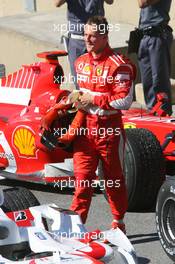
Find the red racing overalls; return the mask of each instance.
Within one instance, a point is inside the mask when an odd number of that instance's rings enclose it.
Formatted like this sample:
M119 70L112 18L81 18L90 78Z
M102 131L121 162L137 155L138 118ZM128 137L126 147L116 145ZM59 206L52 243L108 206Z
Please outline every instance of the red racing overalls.
M93 192L93 183L96 178L96 170L100 159L101 160L105 182L103 182L106 189L108 200L111 210L114 219L119 220L123 218L127 208L127 195L123 171L123 156L125 140L125 135L121 118L121 110L129 108L132 102L133 85L133 81L135 77L135 67L125 58L117 54L107 45L100 58L96 59L89 53L83 55L78 58L75 63L78 84L82 92L88 92L94 96L93 103L84 109L87 113L85 122L84 129L80 130L81 133L75 138L74 145L74 173L76 180L76 188L71 207L70 209L77 212L80 216L84 224L85 223L90 205Z

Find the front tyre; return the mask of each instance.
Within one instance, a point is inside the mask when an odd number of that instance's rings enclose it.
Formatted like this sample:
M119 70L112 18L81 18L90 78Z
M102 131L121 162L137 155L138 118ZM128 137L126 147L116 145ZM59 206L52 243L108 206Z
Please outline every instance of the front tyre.
M162 186L159 192L157 200L156 209L156 225L161 244L165 252L171 260L175 261L175 177L171 177L173 178L167 180Z
M35 206L41 205L37 199L31 191L25 188L21 187L15 187L13 188L5 189L3 190L4 196L4 201L2 205L0 206L2 210L6 213L8 212L17 211L27 209L30 207Z

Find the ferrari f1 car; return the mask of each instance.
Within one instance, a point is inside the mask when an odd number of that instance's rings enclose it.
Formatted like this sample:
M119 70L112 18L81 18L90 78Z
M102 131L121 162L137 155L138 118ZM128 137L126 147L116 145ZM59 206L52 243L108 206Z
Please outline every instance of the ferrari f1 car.
M43 134L40 129L42 117L45 116L49 109L58 104L64 98L68 96L68 91L59 89L63 78L63 70L58 61L58 57L67 55L65 51L54 51L37 54L44 61L27 65L23 65L21 69L7 76L0 79L0 176L7 178L40 183L57 183L64 180L68 181L73 178L72 153L68 147L64 144L57 144L52 136L48 133ZM124 112L123 118L126 130L127 138L125 157L125 174L128 191L129 201L129 210L136 210L151 208L156 200L157 193L164 179L166 174L173 174L175 156L174 149L175 132L174 134L175 119L172 117L164 117L162 118L138 109L133 109ZM57 131L63 127L67 128L75 115L75 114L70 108L67 114L54 120L54 124L51 124L50 131L58 137ZM102 170L99 164L98 174L102 177Z
M58 208L55 204L45 205L40 205L37 199L31 192L24 188L11 188L3 191L0 195L0 263L9 264L18 263L23 264L46 263L53 264L51 263L70 264L75 263L93 264L108 263L133 264L137 264L137 258L134 249L127 238L120 229L105 231L102 232L98 230L90 232L89 233L82 223L79 216L74 212L69 210ZM115 256L112 247L104 243L104 239L107 239L115 248Z

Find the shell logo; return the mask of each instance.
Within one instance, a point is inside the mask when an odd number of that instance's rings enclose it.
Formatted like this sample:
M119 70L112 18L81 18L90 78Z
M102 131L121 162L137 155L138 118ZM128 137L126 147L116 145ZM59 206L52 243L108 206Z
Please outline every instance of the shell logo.
M90 72L90 66L89 65L85 65L84 69L82 69L86 72Z
M136 128L136 124L131 122L126 122L128 123L124 123L124 129L127 129L132 128L130 129L135 128Z
M20 127L15 130L13 134L13 143L15 147L20 155L20 156L27 157L36 157L36 150L35 139L35 135L33 131L26 127Z

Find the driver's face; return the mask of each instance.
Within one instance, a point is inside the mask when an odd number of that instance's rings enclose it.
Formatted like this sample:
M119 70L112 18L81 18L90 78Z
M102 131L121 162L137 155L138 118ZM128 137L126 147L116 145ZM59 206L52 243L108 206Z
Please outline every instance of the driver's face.
M92 52L96 54L101 53L105 47L107 43L108 39L108 38L107 34L100 34L96 29L95 25L91 25L87 24L85 26L85 31L84 36L86 47L88 52Z

